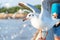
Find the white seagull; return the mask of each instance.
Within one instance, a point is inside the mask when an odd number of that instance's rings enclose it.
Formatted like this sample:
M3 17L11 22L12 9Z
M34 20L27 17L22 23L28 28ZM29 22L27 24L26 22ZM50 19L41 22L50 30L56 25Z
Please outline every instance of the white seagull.
M47 31L51 29L59 20L60 19L52 18L56 15L53 15L53 17L51 17L50 7L50 3L48 3L52 0L45 1L47 0L42 0L41 8L41 12L37 17L36 11L34 14L33 12L29 13L25 19L23 20L29 19L30 20L33 27L40 30L41 35L42 33L42 31L46 31L47 34ZM42 35L41 36L42 38Z

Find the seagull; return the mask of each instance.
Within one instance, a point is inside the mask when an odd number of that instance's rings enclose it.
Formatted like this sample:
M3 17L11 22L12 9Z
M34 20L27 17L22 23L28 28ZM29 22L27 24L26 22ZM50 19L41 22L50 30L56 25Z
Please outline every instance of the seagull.
M42 3L41 3L41 13L39 14L35 12L34 13L32 12L27 15L26 18L25 17L23 21L27 20L27 19L30 20L30 21L33 27L40 30L40 34L42 39L43 38L42 36L42 33L43 31L46 31L46 35L48 30L50 30L59 21L59 19L54 18L56 15L53 15L53 16L51 15L51 12L50 12L50 5L49 2L50 2L50 0L47 1L47 0L42 0ZM38 14L38 15L37 14ZM51 17L52 16L52 17ZM45 38L45 37L44 38ZM37 40L37 39L36 40Z

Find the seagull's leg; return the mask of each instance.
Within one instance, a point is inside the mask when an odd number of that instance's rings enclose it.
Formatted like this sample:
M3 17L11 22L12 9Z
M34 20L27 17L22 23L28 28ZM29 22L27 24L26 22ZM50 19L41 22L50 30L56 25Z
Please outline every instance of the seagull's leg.
M40 38L37 40L45 40L45 38L43 38L42 31L42 29L40 29Z
M48 33L48 31L46 31L45 38L44 36L43 40L46 40L46 37Z
M43 37L44 32L42 30L38 29L38 30L34 36L31 40L46 40L46 37L48 33L49 32L45 31L45 37ZM38 36L39 34L39 38Z
M46 37L48 35L48 31L46 31Z
M48 31L46 31L46 35L43 39L44 40L46 40L46 37L48 35Z
M47 30L45 35L42 30L40 30L40 34L41 38L40 36L39 40L46 40L46 35L47 37L48 32ZM45 37L43 37L43 33L44 35Z
M40 30L40 35L42 39L42 30Z

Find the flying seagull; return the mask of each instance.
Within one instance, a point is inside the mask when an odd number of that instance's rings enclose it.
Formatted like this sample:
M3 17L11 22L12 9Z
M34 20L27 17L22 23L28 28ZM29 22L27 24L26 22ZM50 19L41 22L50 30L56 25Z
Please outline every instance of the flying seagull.
M40 30L40 34L41 36L39 37L44 38L46 38L42 36L42 32L45 31L46 31L47 34L47 31L51 29L51 28L60 20L53 17L55 16L54 14L52 18L51 15L50 10L50 6L49 2L51 1L47 0L49 1L43 0L42 0L41 7L41 12L37 17L37 12L34 12L34 11L28 14L26 18L23 20L25 20L29 19L33 27ZM38 40L37 37L36 40ZM33 7L32 8L33 10Z

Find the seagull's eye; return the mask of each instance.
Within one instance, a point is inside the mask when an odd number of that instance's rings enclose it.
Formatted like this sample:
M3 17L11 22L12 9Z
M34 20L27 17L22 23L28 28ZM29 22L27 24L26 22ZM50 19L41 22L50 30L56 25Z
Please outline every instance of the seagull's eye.
M32 16L34 16L33 13Z
M31 16L30 14L29 16Z

